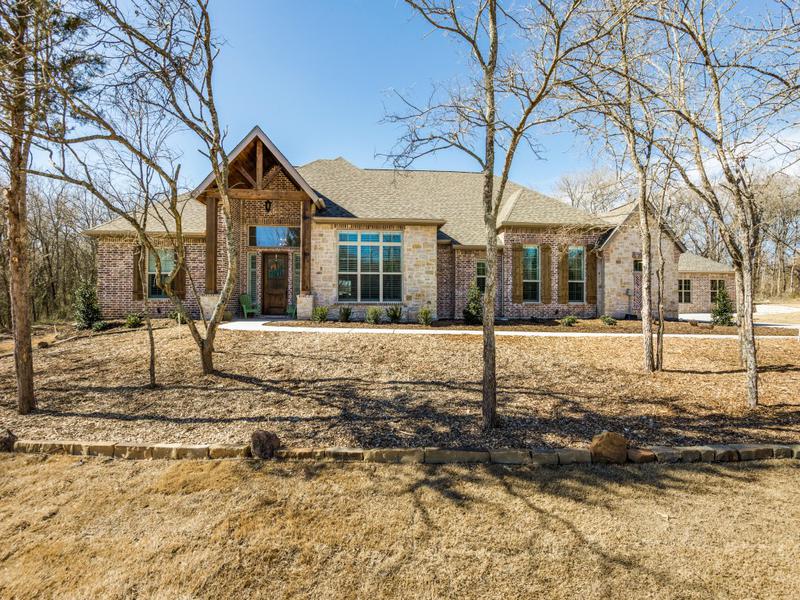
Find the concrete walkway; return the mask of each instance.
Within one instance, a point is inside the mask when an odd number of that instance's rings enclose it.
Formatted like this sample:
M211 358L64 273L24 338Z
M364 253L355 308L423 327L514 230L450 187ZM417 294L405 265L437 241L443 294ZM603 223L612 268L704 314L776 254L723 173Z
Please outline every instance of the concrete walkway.
M257 331L275 333L353 334L412 335L463 335L482 336L482 330L462 329L420 329L383 327L369 328L293 326L270 325L268 320L247 319L249 320L236 320L219 325L221 329L240 331ZM510 331L496 330L496 335L502 337L567 337L590 338L615 337L641 337L640 333L569 332L527 331ZM709 334L665 334L665 338L727 339L734 339L735 335ZM789 339L800 339L800 336L788 335L784 336L757 336L762 338Z
M759 304L755 307L754 316L754 326L771 327L793 329L800 329L800 319L795 323L776 323L770 322L769 315L778 315L796 313L800 312L800 308L794 306ZM711 313L682 313L679 317L679 321L695 321L703 323L707 323L711 322Z

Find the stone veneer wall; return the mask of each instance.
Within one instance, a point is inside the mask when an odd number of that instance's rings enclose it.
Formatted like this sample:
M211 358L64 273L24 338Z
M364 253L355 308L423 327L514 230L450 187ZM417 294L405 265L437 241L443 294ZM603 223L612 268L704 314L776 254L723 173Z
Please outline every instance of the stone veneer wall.
M629 314L640 314L640 304L634 300L634 281L633 260L641 258L642 244L637 211L634 211L623 223L603 251L603 266L604 276L601 280L603 295L598 285L598 297L604 299L599 310L616 318L622 318ZM680 250L676 243L665 233L662 237L662 252L665 258L664 287L665 313L668 318L678 318L678 273L677 268ZM651 227L652 237L651 251L654 267L657 259L655 237L658 232L658 227ZM651 278L652 300L656 301L657 281L654 271ZM653 312L657 315L657 306L653 306Z
M427 305L431 310L435 319L438 306L437 289L437 227L429 225L380 226L319 223L311 223L311 286L315 306L325 305L332 308L331 318L337 318L339 305L337 296L338 274L337 232L341 230L372 230L403 231L402 272L404 320L414 321L420 308ZM376 305L384 307L390 303L346 303L347 306L352 306L352 319L363 319L367 308Z
M143 312L145 301L133 299L134 250L137 244L136 238L128 236L107 236L98 239L96 256L97 274L97 292L103 318L119 318L133 312ZM199 317L199 305L192 291L192 281L201 294L203 290L205 278L205 247L203 239L188 239L186 243L186 257L187 271L185 304L193 317ZM154 316L165 316L175 309L171 299L149 299L150 313ZM171 244L165 239L158 247L171 248Z
M681 313L709 313L713 307L710 297L711 295L711 279L720 279L725 281L726 291L735 305L736 294L734 273L697 273L693 272L687 273L682 273L678 272L678 279L691 279L691 303L680 303L679 308ZM678 296L676 283L675 299L677 300Z

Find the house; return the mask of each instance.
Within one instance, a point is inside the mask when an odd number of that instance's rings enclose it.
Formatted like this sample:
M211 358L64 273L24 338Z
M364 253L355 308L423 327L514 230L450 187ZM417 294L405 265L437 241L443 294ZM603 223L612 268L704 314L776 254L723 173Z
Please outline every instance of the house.
M239 247L238 273L229 309L239 312L239 294L248 294L264 315L285 315L293 305L299 318L308 318L314 306L329 305L335 318L338 306L350 305L354 318L362 317L368 306L402 304L405 319L414 320L421 307L428 307L438 319L461 318L470 284L483 288L486 276L481 173L444 171L360 169L342 158L320 160L295 168L257 126L230 153L229 197L232 205L232 234ZM600 216L588 213L510 182L499 211L498 317L511 318L614 315L636 315L641 297L640 251L636 205L630 204ZM182 201L181 223L186 242L186 266L179 274L175 286L194 315L215 303L226 273L226 228L212 174ZM86 232L97 240L98 297L106 318L142 310L145 295L152 312L166 315L173 307L158 286L155 256L146 256L147 272L143 278L134 267L143 252L129 224L120 217ZM679 240L666 230L661 242L666 264L667 316L676 318L680 309L709 310L713 281L728 281L728 267L688 255ZM170 268L173 259L169 237L176 227L156 206L146 222L149 232L162 240L162 271Z

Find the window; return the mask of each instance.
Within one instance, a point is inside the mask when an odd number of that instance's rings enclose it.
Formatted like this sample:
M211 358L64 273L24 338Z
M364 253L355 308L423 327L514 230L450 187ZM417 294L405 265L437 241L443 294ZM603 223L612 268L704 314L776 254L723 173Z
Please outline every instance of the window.
M300 227L270 226L250 226L248 245L251 247L300 247Z
M712 304L716 303L718 292L725 289L725 281L717 279L710 279L710 300Z
M157 251L160 261L160 267L161 275L159 280L156 256L154 252L148 252L147 273L148 298L166 298L167 296L160 286L168 277L174 266L174 253L172 249L161 249Z
M585 303L585 247L570 247L568 250L568 303Z
M257 269L259 254L251 253L248 256L248 291L251 301L254 305L258 303L257 278Z
M691 303L691 279L678 279L678 299L679 303Z
M527 246L523 248L522 261L523 279L523 302L537 303L540 302L540 263L539 250L538 246Z
M292 304L296 303L298 295L300 294L301 274L301 255L295 252L292 256L293 263L292 280Z
M636 272L642 272L642 260L638 259L634 259L633 264L633 271Z
M338 233L338 301L343 302L400 302L402 298L402 237L401 233L377 232L343 232Z
M481 260L476 262L476 284L481 294L485 293L486 281L486 274L487 270L486 261Z

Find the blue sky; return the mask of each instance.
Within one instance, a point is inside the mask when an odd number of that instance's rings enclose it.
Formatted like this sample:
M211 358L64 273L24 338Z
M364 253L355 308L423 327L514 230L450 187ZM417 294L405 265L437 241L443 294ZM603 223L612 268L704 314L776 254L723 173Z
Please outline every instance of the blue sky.
M293 164L303 164L315 159L342 156L361 167L387 167L383 158L374 155L390 151L400 133L394 126L381 123L390 88L401 90L420 100L426 98L433 82L449 81L466 63L462 48L429 28L399 0L308 0L287 2L274 0L226 0L216 3L213 14L215 30L226 42L216 66L215 90L222 120L228 130L227 147L231 147L255 125L259 124ZM519 154L512 176L518 182L549 193L562 173L592 167L591 153L570 134L539 136L546 153L543 161L526 152ZM421 160L413 168L476 170L476 164L456 151ZM195 184L207 174L207 161L188 147L183 159L183 173Z

